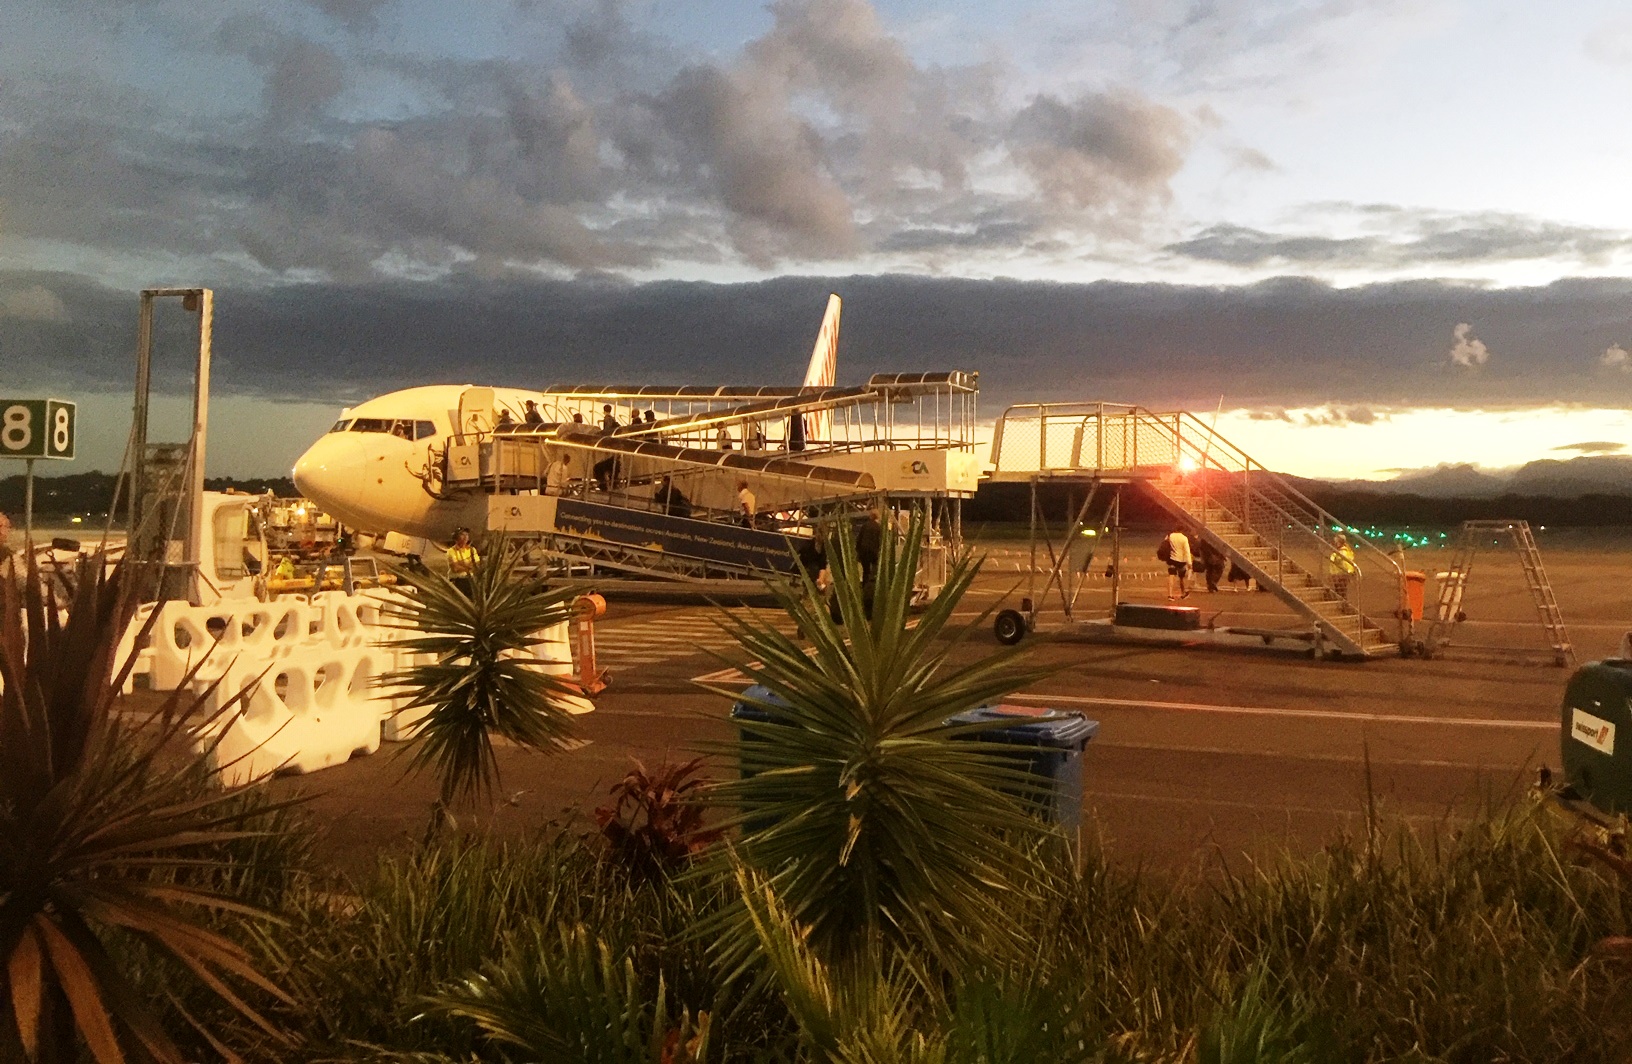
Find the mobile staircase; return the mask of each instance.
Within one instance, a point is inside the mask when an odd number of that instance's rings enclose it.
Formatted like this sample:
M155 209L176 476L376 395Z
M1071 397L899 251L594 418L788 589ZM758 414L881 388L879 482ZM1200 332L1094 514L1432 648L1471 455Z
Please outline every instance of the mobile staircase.
M1312 626L1316 650L1360 658L1399 652L1399 645L1375 618L1398 616L1402 575L1399 564L1195 416L1185 412L1154 412L1138 406L1107 403L1023 404L1009 407L996 423L992 453L993 481L1144 485L1191 537L1204 539ZM1346 533L1354 550L1353 573L1339 559L1335 536Z
M1464 523L1447 571L1440 574L1436 612L1425 642L1425 650L1432 655L1450 644L1454 628L1466 619L1464 597L1475 556L1488 538L1490 546L1499 546L1505 537L1518 559L1526 587L1536 608L1538 619L1546 634L1548 649L1559 667L1574 665L1576 658L1553 588L1543 566L1539 550L1528 522L1521 520L1469 520Z

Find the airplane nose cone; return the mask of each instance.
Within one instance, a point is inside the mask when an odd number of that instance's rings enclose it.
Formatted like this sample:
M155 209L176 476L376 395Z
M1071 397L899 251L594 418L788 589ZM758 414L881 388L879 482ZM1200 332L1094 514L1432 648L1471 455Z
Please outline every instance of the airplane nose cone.
M298 459L292 471L292 478L300 495L315 502L327 512L349 511L363 493L366 455L362 440L350 433L329 433L321 438Z

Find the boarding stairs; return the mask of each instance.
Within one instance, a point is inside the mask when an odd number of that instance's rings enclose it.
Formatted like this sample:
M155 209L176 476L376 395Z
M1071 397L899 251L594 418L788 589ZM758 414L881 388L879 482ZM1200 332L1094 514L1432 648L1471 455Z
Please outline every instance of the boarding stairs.
M1124 404L1072 403L1011 406L999 420L994 434L992 479L1000 481L1143 483L1192 538L1204 539L1310 625L1317 645L1342 656L1365 657L1399 652L1399 645L1374 618L1393 615L1399 608L1400 566L1392 559L1200 420L1185 412L1156 412ZM1347 534L1355 553L1353 574L1334 564L1337 534Z
M1449 643L1453 627L1466 618L1463 610L1464 596L1476 553L1488 538L1498 544L1505 537L1518 557L1523 576L1556 663L1561 667L1574 664L1575 656L1555 595L1542 563L1539 550L1528 522L1520 520L1471 520L1464 523L1449 566L1439 579L1435 616L1427 640L1428 646L1436 651Z

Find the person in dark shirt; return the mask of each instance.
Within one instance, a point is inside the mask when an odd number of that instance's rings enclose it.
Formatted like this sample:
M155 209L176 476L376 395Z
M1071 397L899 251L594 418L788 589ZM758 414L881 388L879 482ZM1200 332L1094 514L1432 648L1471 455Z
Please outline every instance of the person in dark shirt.
M869 587L876 578L879 559L881 553L883 532L879 511L875 509L870 511L867 518L858 528L856 539L856 551L857 559L861 566L863 583Z
M601 425L603 432L608 433L612 433L618 430L621 426L619 421L610 404L603 404L603 415Z
M500 412L497 422L495 424L495 432L508 432L514 430L516 426L516 422L509 409L505 409Z
M1219 582L1224 577L1227 561L1223 553L1206 540L1198 536L1195 548L1195 557L1196 565L1203 573L1208 592L1219 592Z
M692 507L688 498L674 485L669 477L663 477L653 497L665 514L672 516L687 518L692 517Z
M525 402L524 423L529 426L543 425L543 419L538 409L535 401L529 400Z

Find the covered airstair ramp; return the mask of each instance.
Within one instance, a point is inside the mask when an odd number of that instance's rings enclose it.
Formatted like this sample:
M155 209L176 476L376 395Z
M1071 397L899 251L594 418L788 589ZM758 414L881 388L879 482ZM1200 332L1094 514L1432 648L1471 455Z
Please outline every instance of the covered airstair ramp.
M974 440L976 375L951 371L875 375L866 384L846 387L645 389L626 391L589 387L572 392L589 400L579 419L541 423L511 422L461 433L430 449L422 479L431 495L470 507L470 525L530 539L552 563L695 584L792 571L794 554L809 543L820 525L861 519L871 508L941 505L955 547L960 531L955 501L974 492L981 467ZM610 407L619 426L606 431L589 418L596 404ZM756 498L754 521L745 522L737 491L743 483ZM825 426L820 436L795 430L803 424Z
M1196 417L1186 412L1155 412L1138 406L1108 403L1011 405L998 420L994 434L991 479L996 482L1142 484L1192 537L1202 537L1310 625L1331 650L1345 656L1374 656L1398 652L1398 644L1375 618L1394 617L1399 608L1402 573L1398 563ZM1340 554L1335 537L1345 535L1354 551L1353 572Z

